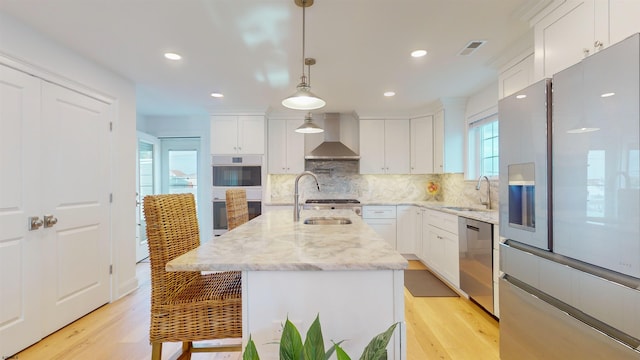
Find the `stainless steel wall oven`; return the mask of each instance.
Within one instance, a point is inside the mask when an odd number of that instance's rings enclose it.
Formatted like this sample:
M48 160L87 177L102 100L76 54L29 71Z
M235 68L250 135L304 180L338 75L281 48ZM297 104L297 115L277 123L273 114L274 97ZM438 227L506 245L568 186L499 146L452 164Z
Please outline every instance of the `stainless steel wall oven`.
M213 211L213 233L215 237L227 232L226 199L226 190L233 188L241 188L246 189L250 220L262 213L262 155L256 155L230 156L225 155L214 155L212 158L213 197L212 201Z

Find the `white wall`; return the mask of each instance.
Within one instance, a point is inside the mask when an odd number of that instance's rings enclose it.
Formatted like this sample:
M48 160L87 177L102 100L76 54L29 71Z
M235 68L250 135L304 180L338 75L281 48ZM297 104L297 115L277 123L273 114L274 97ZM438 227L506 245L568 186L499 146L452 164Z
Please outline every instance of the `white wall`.
M135 87L133 83L105 69L58 44L14 19L0 12L0 62L22 69L30 69L49 80L74 88L86 90L91 93L99 94L114 100L116 112L112 137L113 160L112 169L112 184L113 202L111 210L112 231L111 236L114 275L112 279L112 301L135 289L138 284L135 271L135 201L136 197L135 180L135 153L136 149L135 112Z
M200 137L200 155L198 171L199 172L198 187L198 218L201 237L202 241L211 239L213 233L212 192L212 178L211 163L210 140L210 117L206 115L183 117L153 117L138 115L137 124L137 130L141 131L159 138L166 137Z

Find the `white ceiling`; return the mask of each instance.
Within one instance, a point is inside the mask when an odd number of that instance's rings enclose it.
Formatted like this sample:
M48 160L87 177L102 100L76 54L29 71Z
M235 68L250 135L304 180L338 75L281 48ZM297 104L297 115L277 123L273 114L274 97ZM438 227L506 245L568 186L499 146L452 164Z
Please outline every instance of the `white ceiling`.
M302 9L288 0L0 0L0 10L20 20L86 57L120 74L136 84L138 113L151 116L171 116L210 113L287 111L279 102L294 91L302 73ZM498 68L508 57L533 45L528 19L551 0L317 0L306 11L306 56L316 58L318 63L310 68L312 90L327 101L327 107L314 112L356 112L360 114L396 115L415 114L433 104L438 98L468 96L496 81ZM469 57L456 55L473 39L487 42ZM180 53L184 59L173 63L161 56L168 51ZM424 58L410 58L410 51L421 48L430 52ZM215 91L224 93L224 99L213 99L209 94ZM386 98L381 94L388 90L396 91L396 97Z

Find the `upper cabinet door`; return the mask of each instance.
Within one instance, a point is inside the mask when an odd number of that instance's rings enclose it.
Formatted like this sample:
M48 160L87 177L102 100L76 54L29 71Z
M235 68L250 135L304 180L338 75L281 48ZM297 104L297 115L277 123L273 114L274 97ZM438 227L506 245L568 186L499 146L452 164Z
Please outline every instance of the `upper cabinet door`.
M536 24L535 29L536 79L541 79L545 77L550 77L554 74L578 62L586 56L593 52L593 46L595 34L594 11L595 5L594 0L585 0L577 1L573 0L567 2Z
M268 172L274 174L280 174L287 173L287 167L286 154L287 150L286 133L286 120L274 119L270 119L268 122Z
M610 32L609 36L610 44L614 44L625 39L632 34L640 32L640 23L638 20L638 14L640 14L640 1L636 0L613 0L609 2L609 9L608 7L610 21L609 26Z
M212 154L264 154L264 116L233 116L212 116L210 137Z
M433 116L426 116L424 117L410 119L410 157L411 165L410 172L413 174L429 174L433 173Z
M295 132L295 129L301 125L302 120L270 119L268 122L268 165L269 163L268 171L272 174L296 174L304 171L304 134Z
M287 120L286 133L286 160L288 173L293 174L298 174L304 171L305 167L305 162L304 158L305 152L305 134L296 132L294 131L304 122L300 120Z
M211 143L211 154L237 154L237 139L238 135L237 116L213 116L211 123L211 135L210 139Z
M445 173L444 164L444 155L445 139L444 110L441 110L436 113L434 117L433 128L433 145L434 173Z
M386 173L391 174L410 174L410 125L408 120L385 120L385 140L384 144L385 150L385 161Z
M385 173L385 132L385 120L361 120L360 125L360 174L381 174Z
M265 120L263 116L238 116L238 153L243 154L264 154L265 147L264 144L264 124Z

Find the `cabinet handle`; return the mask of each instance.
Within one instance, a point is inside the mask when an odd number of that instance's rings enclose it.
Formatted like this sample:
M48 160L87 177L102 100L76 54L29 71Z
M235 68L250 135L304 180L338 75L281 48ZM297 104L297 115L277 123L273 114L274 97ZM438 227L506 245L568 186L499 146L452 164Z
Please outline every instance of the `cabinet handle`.
M598 40L597 39L594 43L594 47L596 51L598 51L602 49L604 44L602 44L604 43Z

